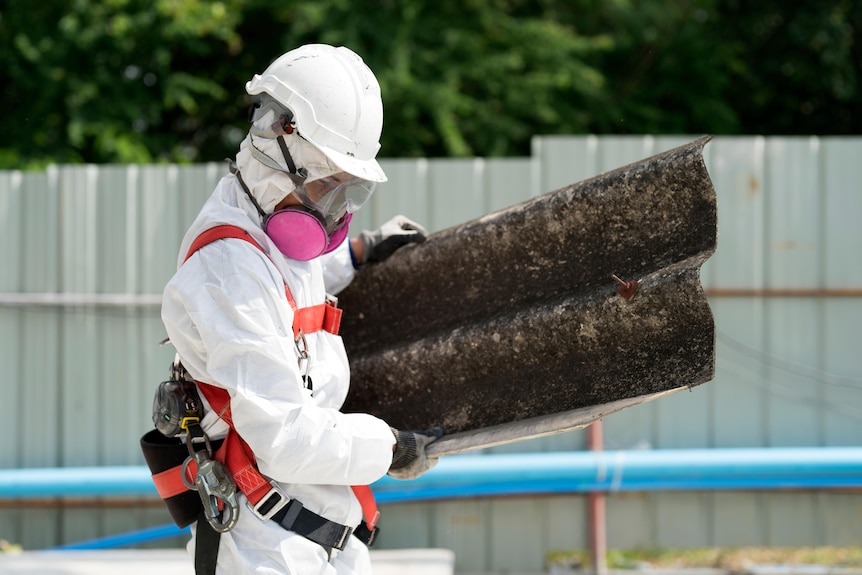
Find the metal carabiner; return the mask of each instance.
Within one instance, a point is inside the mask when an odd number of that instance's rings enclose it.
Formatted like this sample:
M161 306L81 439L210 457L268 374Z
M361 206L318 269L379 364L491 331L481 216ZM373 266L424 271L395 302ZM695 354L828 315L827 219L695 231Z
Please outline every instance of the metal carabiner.
M170 370L170 376L171 380L176 381L184 381L186 372L180 361L179 354L177 353L171 365Z
M239 508L236 485L223 464L218 461L203 457L197 461L198 471L194 481L202 502L205 517L214 530L221 533L229 531L236 525L239 515Z
M239 503L237 497L237 486L224 464L211 458L211 445L208 436L203 432L202 437L205 445L205 449L195 450L192 437L186 439L189 456L184 462L181 469L181 480L190 489L197 490L202 502L205 517L214 530L220 533L228 531L235 526L239 516ZM192 461L196 463L197 470L194 476L194 484L190 482L188 468Z
M303 381L306 381L310 368L310 356L308 352L308 344L305 335L300 328L294 342L298 357L298 368L303 378Z

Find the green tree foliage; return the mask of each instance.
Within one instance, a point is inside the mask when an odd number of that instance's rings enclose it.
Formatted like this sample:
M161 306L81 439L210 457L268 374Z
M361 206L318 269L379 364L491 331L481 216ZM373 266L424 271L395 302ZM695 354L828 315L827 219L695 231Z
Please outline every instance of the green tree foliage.
M0 14L0 79L5 89L5 105L0 115L4 135L0 163L8 167L44 162L148 162L156 160L179 161L199 158L199 150L207 140L221 140L222 127L212 125L225 119L211 115L218 105L236 106L230 95L238 87L225 85L233 76L220 61L242 46L236 30L239 16L228 3L176 2L169 0L47 0L36 3L13 0Z
M862 133L862 40L862 3L852 0L745 1L741 0L476 0L297 0L281 3L258 0L44 0L38 3L9 0L0 4L0 78L6 101L0 112L0 168L37 166L50 162L181 162L217 160L233 155L247 128L245 82L284 51L309 41L349 46L362 55L378 76L384 96L385 122L381 156L498 156L527 154L534 134L621 133L704 133L835 134Z
M797 0L790 4L781 0L760 0L756 2L741 0L724 0L719 7L728 22L726 40L738 55L733 64L734 89L727 94L742 127L749 131L778 134L862 134L862 3L857 0Z

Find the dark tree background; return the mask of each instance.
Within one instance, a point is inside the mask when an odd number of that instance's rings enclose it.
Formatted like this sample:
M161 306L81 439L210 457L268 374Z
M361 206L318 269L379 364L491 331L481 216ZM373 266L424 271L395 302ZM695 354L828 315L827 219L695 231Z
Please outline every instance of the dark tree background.
M530 154L530 139L534 134L862 134L862 2L851 0L654 0L648 3L619 0L303 0L281 3L259 0L43 0L39 2L0 1L0 80L5 101L0 111L0 168L33 168L49 163L128 163L217 161L234 153L247 128L245 82L283 52L303 43L318 42L349 46L363 56L380 80L386 110L381 157L438 156L521 156Z

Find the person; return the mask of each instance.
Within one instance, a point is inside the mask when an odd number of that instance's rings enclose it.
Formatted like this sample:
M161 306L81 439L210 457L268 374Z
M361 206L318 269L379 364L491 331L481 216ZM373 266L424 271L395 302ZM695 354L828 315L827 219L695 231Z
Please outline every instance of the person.
M234 430L252 452L256 469L285 497L277 502L293 501L286 515L298 512L322 528L314 530L283 516L277 521L242 504L234 526L218 536L217 574L362 574L371 572L368 548L354 536L332 541L316 536L335 526L342 535L361 525L363 504L351 486L370 484L387 474L403 480L418 477L437 462L425 454L425 447L441 435L443 430L397 430L370 414L340 412L349 388L349 363L340 336L325 329L297 329L294 321L304 308L334 310L330 295L340 292L366 264L382 261L403 246L425 240L425 229L402 215L347 240L351 216L368 200L377 184L388 180L376 158L383 121L381 93L374 74L357 54L346 48L312 43L284 53L245 85L253 101L249 118L251 127L226 175L221 179L182 240L177 271L163 290L162 320L184 369L201 388L227 391L227 408L213 409L210 395L202 394L206 409L201 426L214 443ZM194 248L203 233L220 226L239 228L248 238L225 237ZM200 555L194 535L187 548ZM197 521L196 533L206 527Z

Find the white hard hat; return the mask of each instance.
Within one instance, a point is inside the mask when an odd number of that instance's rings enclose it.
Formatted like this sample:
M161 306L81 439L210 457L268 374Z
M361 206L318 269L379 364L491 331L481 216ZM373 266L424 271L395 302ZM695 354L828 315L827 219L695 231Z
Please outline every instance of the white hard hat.
M360 178L374 182L385 182L387 178L376 159L383 122L383 108L379 85L373 73L358 55L347 48L318 44L309 44L287 52L277 59L261 74L255 74L246 85L246 91L252 96L266 93L293 113L297 131L305 139L319 149L342 170Z

